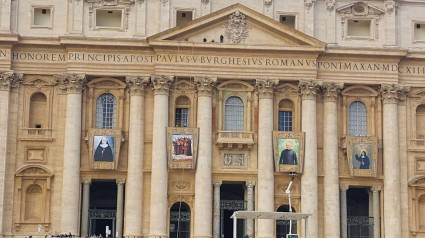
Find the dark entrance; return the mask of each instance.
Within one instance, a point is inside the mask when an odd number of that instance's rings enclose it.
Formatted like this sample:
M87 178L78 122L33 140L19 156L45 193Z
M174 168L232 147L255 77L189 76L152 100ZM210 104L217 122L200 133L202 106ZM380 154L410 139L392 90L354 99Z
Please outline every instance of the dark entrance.
M276 220L276 238L286 238L286 235L290 233L289 231L290 229L290 221L288 220ZM289 205L283 205L278 208L277 212L289 212ZM292 221L292 234L296 234L297 232L297 223L296 221ZM292 206L292 212L296 212L294 208Z
M246 210L246 201L244 201L244 183L223 183L220 188L220 208L221 224L220 228L221 238L231 238L233 235L233 220L230 218L234 211L242 210ZM239 218L237 225L237 237L242 237L245 233L245 220L240 220Z
M92 181L90 188L89 216L89 236L93 235L97 235L101 234L103 237L107 237L106 231L106 227L109 227L109 231L110 229L112 234L107 236L110 237L115 238L116 217L117 201L117 185L115 181Z
M374 223L373 218L369 216L369 188L349 188L347 191L347 230L349 238L373 238L373 227Z

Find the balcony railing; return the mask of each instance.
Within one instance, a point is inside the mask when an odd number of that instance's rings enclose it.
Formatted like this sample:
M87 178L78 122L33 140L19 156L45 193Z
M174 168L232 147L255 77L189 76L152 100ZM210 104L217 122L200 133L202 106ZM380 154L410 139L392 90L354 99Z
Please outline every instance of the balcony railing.
M221 149L229 149L234 148L241 149L245 148L247 149L251 149L253 144L254 144L254 133L252 132L240 131L219 131L217 134L217 143Z
M347 218L348 238L373 238L373 232L374 222L373 217L357 216L349 216Z
M24 140L34 140L51 141L52 139L52 129L42 128L21 128L20 131L19 139Z

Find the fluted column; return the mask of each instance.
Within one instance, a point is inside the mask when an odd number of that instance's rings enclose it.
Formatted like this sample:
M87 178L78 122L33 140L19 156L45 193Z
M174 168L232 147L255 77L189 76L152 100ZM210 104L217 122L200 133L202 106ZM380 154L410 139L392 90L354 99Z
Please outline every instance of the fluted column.
M341 219L340 223L341 229L340 227L341 238L347 238L348 233L347 232L347 191L349 188L349 186L347 185L340 185L340 206L341 204L340 215Z
M383 141L384 185L384 215L385 213L384 222L384 236L387 238L397 238L401 237L400 200L400 168L398 134L398 112L397 105L399 88L392 85L382 85L380 90L383 103Z
M217 77L195 77L194 81L196 85L198 93L198 102L197 125L199 129L199 144L198 155L195 178L195 202L194 207L195 211L194 222L194 233L193 237L212 237L212 194L212 178L211 174L212 142L212 95L214 86L217 81Z
M125 220L124 237L142 237L142 215L143 193L143 183L144 139L144 90L146 86L150 81L149 76L127 76L126 81L130 94L129 132L128 155L128 161L125 202Z
M304 170L301 179L301 212L306 213L313 214L308 220L308 237L313 238L318 237L318 190L317 167L317 139L316 116L316 99L320 84L318 81L306 81L302 80L299 84L302 102L302 131L305 132L305 149Z
M116 221L116 230L117 238L121 238L123 235L123 217L124 197L124 191L125 179L118 179L120 180L116 180L117 188L117 202Z
M246 182L247 192L247 211L254 211L254 191L255 181L248 181ZM247 219L246 222L246 235L250 238L254 237L254 220L252 219Z
M324 83L322 87L323 91L324 107L324 116L323 120L324 124L323 131L324 129L323 142L323 161L326 161L326 166L323 167L324 173L324 192L325 196L324 203L324 237L329 238L340 238L340 231L338 226L334 224L340 224L339 197L339 181L338 158L338 131L337 122L338 118L337 107L338 96L339 92L342 87L342 84L328 83Z
M91 179L89 178L84 178L82 179L83 185L83 192L82 205L82 209L81 214L82 212L81 219L81 237L88 237L88 228L89 222L88 217L89 203L89 199L90 189Z
M381 237L380 234L380 200L379 193L381 189L381 187L379 186L374 186L371 188L373 199L373 216L374 222L373 233L373 237L377 237L377 238Z
M223 181L214 181L213 184L214 188L214 192L213 217L213 238L220 238L220 189L222 182Z
M67 96L64 140L63 155L63 168L61 208L61 233L67 233L78 234L79 217L80 185L80 153L81 129L82 107L82 89L86 79L84 74L64 74L62 75L55 75L55 79L61 90L66 90Z
M167 223L169 222L167 218L168 202L167 198L168 180L167 159L166 136L166 129L168 125L168 105L169 89L170 85L173 81L173 76L154 75L151 78L154 89L154 104L153 127L152 152L151 192L150 207L150 237L167 237Z
M277 80L256 79L256 86L258 91L259 101L258 144L258 185L257 189L258 195L258 202L257 207L258 211L269 212L274 212L274 168L272 136L273 126L273 105L274 87L278 84ZM275 236L273 235L275 221L266 219L257 219L258 228L258 232L257 234L259 238L267 237L269 238Z
M9 136L9 126L7 126L9 121L9 109L10 91L12 88L19 87L19 85L22 80L22 75L15 74L10 71L8 72L0 72L0 136L0 237L4 236L3 223L4 219L12 219L3 216L7 216L4 213L6 209L4 209L5 188L7 151L8 151L7 141Z

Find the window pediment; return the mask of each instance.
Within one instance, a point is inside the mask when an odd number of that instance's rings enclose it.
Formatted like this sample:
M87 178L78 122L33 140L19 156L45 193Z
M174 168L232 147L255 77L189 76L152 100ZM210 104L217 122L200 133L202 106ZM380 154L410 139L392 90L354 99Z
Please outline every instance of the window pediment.
M112 6L125 5L129 5L135 2L135 0L86 0L87 3L91 3L96 5L97 6Z
M348 87L340 93L344 96L367 96L374 97L378 96L378 92L375 90L371 88L363 86L350 86L352 87Z
M221 84L217 87L219 89L217 90L228 91L239 91L250 92L254 91L254 87L251 85L247 83L238 81L228 81Z
M39 177L52 177L53 175L53 173L48 169L42 166L30 165L29 166L25 166L19 169L15 174L16 177L34 176Z
M355 2L350 4L349 4L336 9L337 12L344 14L355 16L377 16L382 14L386 12L384 10L380 8L365 2Z
M126 88L126 84L123 82L119 80L112 78L99 78L97 79L92 80L86 85L90 88L94 87L97 88L112 88L116 89L117 88L122 89Z

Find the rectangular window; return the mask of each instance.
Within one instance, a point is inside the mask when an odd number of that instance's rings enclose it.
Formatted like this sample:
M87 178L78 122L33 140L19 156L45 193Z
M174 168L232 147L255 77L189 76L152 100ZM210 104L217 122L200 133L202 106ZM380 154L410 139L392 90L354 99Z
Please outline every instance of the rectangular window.
M281 131L292 131L292 111L279 111L278 118L278 130Z
M417 41L425 41L425 23L415 23L414 26L414 40Z
M122 28L122 19L123 13L122 9L96 9L96 27L105 28Z
M295 28L295 16L293 15L280 15L279 18L279 22L289 27L294 28Z
M243 118L244 110L243 106L226 106L225 111L225 130L228 131L242 131L244 130L243 123Z
M371 20L365 19L367 20L361 20L351 19L353 20L348 20L347 31L347 35L353 37L371 37Z
M176 108L175 115L175 127L187 127L189 126L188 119L188 113L189 109L187 108Z
M179 26L187 23L193 20L193 11L187 10L178 10L176 16L176 26Z
M33 22L32 27L48 27L48 28L52 27L52 8L50 7L33 7Z

